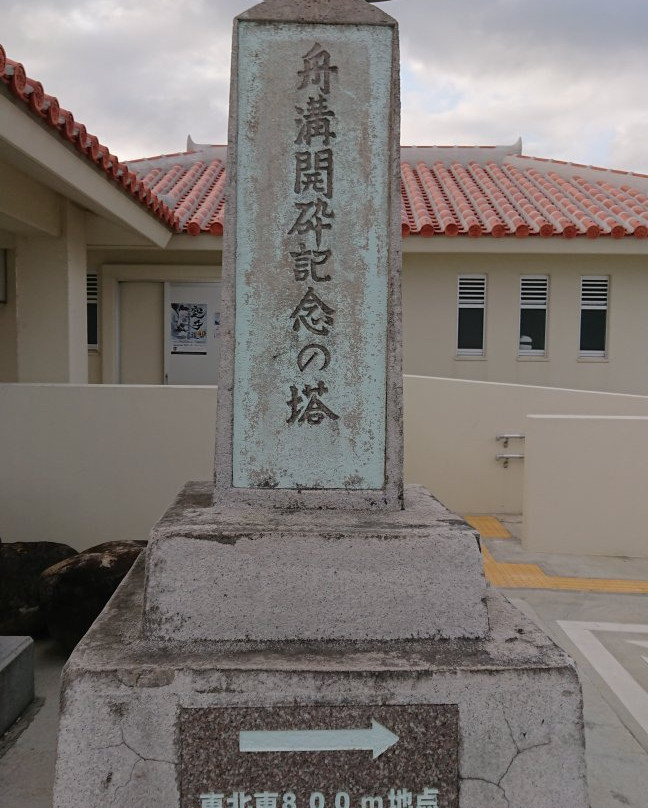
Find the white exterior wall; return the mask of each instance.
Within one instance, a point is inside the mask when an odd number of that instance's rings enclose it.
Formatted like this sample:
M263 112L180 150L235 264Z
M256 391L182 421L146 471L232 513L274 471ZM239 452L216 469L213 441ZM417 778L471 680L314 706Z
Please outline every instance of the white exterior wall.
M618 254L602 255L582 254L575 245L572 255L556 254L438 253L405 254L403 284L404 326L404 368L410 374L626 393L648 394L648 256ZM456 357L457 308L457 279L459 274L487 274L485 357ZM608 356L601 359L579 359L580 299L580 280L582 275L608 275L610 279L608 322ZM547 320L547 357L518 357L520 276L530 274L549 275L549 302Z
M212 478L216 398L215 387L31 385L1 384L0 389L0 443L3 461L0 465L0 535L4 541L51 540L65 542L80 549L105 540L144 538L186 480ZM503 447L494 440L498 431L526 431L527 415L537 412L648 416L648 398L419 377L405 377L406 480L424 484L449 507L460 513L521 512L526 461L513 461L507 470L494 460ZM637 465L622 463L626 444L609 441L597 452L622 481L627 471L635 485ZM540 476L551 473L562 485L565 497L572 483L567 465L536 461L533 441L528 463L540 463ZM600 423L594 420L573 446L597 445ZM609 535L609 553L614 553L629 507L624 499L616 531ZM595 480L600 462L588 464L589 453L580 464L584 475L589 467ZM536 503L547 505L542 481L534 494ZM644 428L639 449L648 457ZM567 438L559 437L563 452L570 444ZM574 528L578 542L587 534ZM612 509L615 501L605 500Z
M501 433L525 433L528 414L542 413L553 414L626 415L648 416L648 397L599 393L562 389L475 382L405 375L405 476L408 481L422 483L452 510L461 513L522 513L523 488L526 460L511 460L508 469L495 459L496 453L525 451L523 442L511 441L507 450L494 438ZM592 443L596 443L596 432L591 432Z
M405 254L403 283L405 371L410 374L627 393L648 394L648 277L648 258L640 255L591 255L576 251L572 254L528 254L508 255L495 252L415 253ZM102 263L111 254L91 251L91 265L102 277L100 300L101 337L99 350L84 358L91 383L160 383L163 358L161 299L163 281L214 280L220 279L219 254L187 251L173 253L155 252L160 263L151 262L153 252L146 255L147 263ZM43 280L36 271L23 289L34 305L20 333L28 345L31 371L22 373L21 380L44 381L62 380L42 347L42 338L31 328L63 301L64 288L53 272ZM456 297L458 274L485 273L487 278L485 357L456 357L457 302ZM582 275L610 275L610 305L608 315L608 356L599 360L578 357L580 314L580 279ZM548 274L550 279L546 358L517 356L519 330L519 282L523 274ZM139 330L119 326L119 286L146 282L136 304L145 327ZM16 380L11 339L15 336L10 302L0 313L0 336L5 336L0 353L0 380ZM70 324L80 338L85 325L84 302L77 296L81 287L77 281ZM20 239L23 243L45 246L49 239ZM39 293L44 280L52 288L47 296ZM125 260L132 260L135 254L126 249L120 252ZM120 358L125 373L120 376ZM32 264L39 266L34 253ZM72 364L78 366L78 355Z
M524 487L524 546L530 551L648 557L648 499L645 494L648 475L648 417L549 416L534 415L527 417Z
M17 369L19 382L57 382L86 383L88 378L86 308L86 254L83 211L70 203L61 202L62 231L60 236L44 236L22 235L16 237L15 259L17 320Z
M510 255L494 252L406 253L404 257L403 291L405 372L410 374L623 393L648 394L648 286L648 257L622 254L598 255L580 253L576 248L573 254L524 254ZM101 312L102 334L99 354L90 355L91 382L159 383L163 358L163 340L160 334L162 282L220 279L220 266L188 264L195 256L190 252L165 258L165 263L106 263L99 266L95 257L92 266L101 273ZM611 278L608 318L608 356L599 360L578 357L580 318L580 280L582 275L607 275ZM483 274L487 275L485 357L458 357L456 353L457 310L457 279L460 274ZM520 276L531 274L550 276L547 322L547 357L518 357ZM137 310L146 326L139 331L123 323L119 334L119 289L121 285L129 298L137 283L149 284L138 289ZM220 254L201 255L201 260L219 260ZM120 353L124 373L120 376Z

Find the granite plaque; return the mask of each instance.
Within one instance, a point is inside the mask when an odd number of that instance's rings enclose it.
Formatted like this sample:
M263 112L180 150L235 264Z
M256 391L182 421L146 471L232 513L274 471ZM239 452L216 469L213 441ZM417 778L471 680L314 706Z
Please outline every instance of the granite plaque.
M304 706L261 709L219 707L182 709L180 716L181 758L181 808L459 808L458 770L459 722L457 705L401 705L397 706Z

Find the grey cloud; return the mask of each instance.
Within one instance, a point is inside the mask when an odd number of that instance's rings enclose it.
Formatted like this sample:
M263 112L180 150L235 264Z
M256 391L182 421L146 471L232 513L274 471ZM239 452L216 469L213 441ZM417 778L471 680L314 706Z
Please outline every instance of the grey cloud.
M648 113L642 101L648 73L648 54L644 44L648 23L647 0L618 0L614 4L597 0L394 0L382 7L400 21L404 77L417 80L404 83L403 141L412 143L477 143L510 142L522 134L527 152L586 162L608 161L615 167L648 170L648 159L642 147L648 125ZM24 62L26 69L123 159L181 150L189 131L198 142L225 142L232 17L254 4L250 0L32 0L3 0L3 24L0 38L10 56Z
M595 0L467 0L453 0L449 2L430 2L426 0L394 0L389 9L400 22L403 36L412 54L425 59L450 66L459 71L478 69L487 71L558 60L568 66L588 64L595 70L603 62L619 66L636 55L645 53L645 39L648 28L648 4L643 0L617 0L616 4Z

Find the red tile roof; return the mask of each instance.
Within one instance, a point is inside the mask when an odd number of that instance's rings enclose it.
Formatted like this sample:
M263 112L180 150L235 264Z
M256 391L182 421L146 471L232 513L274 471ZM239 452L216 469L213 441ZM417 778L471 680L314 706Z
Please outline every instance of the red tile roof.
M628 172L618 172L586 166L522 156L520 142L493 159L479 149L454 149L450 159L444 159L443 149L412 149L413 156L427 159L408 161L408 148L402 149L402 235L418 234L427 237L438 235L480 237L561 237L566 238L607 236L618 239L628 236L642 239L648 237L648 177Z
M402 235L490 237L635 238L648 237L648 176L522 156L520 142L510 147L403 147L402 152ZM194 236L207 233L217 236L223 235L226 147L199 146L189 140L190 151L122 163L67 110L61 109L56 98L45 93L40 82L28 78L21 63L8 59L0 44L0 79L27 111L76 147L82 156L174 230Z
M100 170L108 180L120 185L129 194L149 209L159 219L174 230L179 230L178 221L175 211L171 207L161 200L122 162L94 135L89 133L84 125L76 121L72 113L60 107L57 97L46 94L41 83L28 77L22 64L7 57L4 48L0 44L0 83L6 85L16 100L24 105L24 109L58 134L63 139L74 145L81 155Z
M222 236L224 223L225 163L226 148L222 147L210 147L201 150L132 161L128 162L129 169L135 172L143 184L173 209L176 215L179 229L193 236L205 233Z
M625 237L646 238L648 234L648 177L639 175L524 157L514 152L493 155L480 147L446 150L443 146L411 150L413 158L424 156L425 160L408 160L409 150L402 148L402 199L401 214L403 235L490 237L532 237L595 238L608 236L617 239ZM129 162L129 166L147 187L171 206L177 214L179 228L194 236L203 233L223 235L226 148L198 146L194 151Z

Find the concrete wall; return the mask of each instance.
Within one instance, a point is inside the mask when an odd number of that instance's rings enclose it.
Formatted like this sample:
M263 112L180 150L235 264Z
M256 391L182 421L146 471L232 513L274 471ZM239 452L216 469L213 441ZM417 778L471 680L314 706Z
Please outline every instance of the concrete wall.
M579 253L577 244L569 255L554 254L438 253L405 254L403 281L404 327L404 368L410 374L626 393L648 394L648 316L648 260L645 256L617 254L593 255ZM483 357L456 357L457 307L457 276L471 273L486 273L487 279L485 353ZM582 275L608 275L610 279L608 323L608 357L598 359L579 358L580 300L580 280ZM539 274L549 276L549 295L546 357L518 356L520 275Z
M530 550L639 557L648 557L648 499L645 494L648 477L648 417L545 416L533 415L527 418L526 463L524 486L524 546Z
M513 460L507 469L495 460L496 453L505 451L495 439L499 433L525 433L528 414L648 415L648 397L620 395L543 387L522 386L414 376L406 376L404 389L406 421L405 438L405 479L424 484L451 509L460 513L521 513L523 503L523 481L526 461ZM523 441L510 441L508 452L525 451Z
M0 537L5 541L62 541L79 549L107 540L146 538L151 527L187 479L208 479L212 476L216 397L216 388L47 385L0 385Z
M86 304L86 254L83 211L71 203L61 202L62 232L59 236L22 234L16 237L15 262L16 272L17 328L17 352L18 380L22 382L59 382L86 383L88 376Z
M186 480L211 478L217 389L210 387L31 385L1 384L0 389L0 537L6 541L52 540L67 542L79 548L111 539L143 538ZM424 484L452 509L460 513L522 512L524 475L538 461L548 475L544 460L534 461L536 441L532 438L530 462L513 461L507 470L494 460L501 448L494 438L499 431L526 432L529 413L648 416L648 398L410 376L405 378L406 446L406 480ZM627 470L620 457L627 441L614 448L613 441L606 443L596 457L606 457L621 479ZM596 445L599 433L599 422L591 422L589 440ZM570 476L561 473L565 492L572 484ZM636 480L637 465L628 464L628 473ZM618 531L610 537L610 552L614 552ZM540 482L539 503L547 502ZM589 463L592 475L598 474L596 464ZM577 448L586 443L585 437L576 441ZM553 475L560 471L554 460Z

